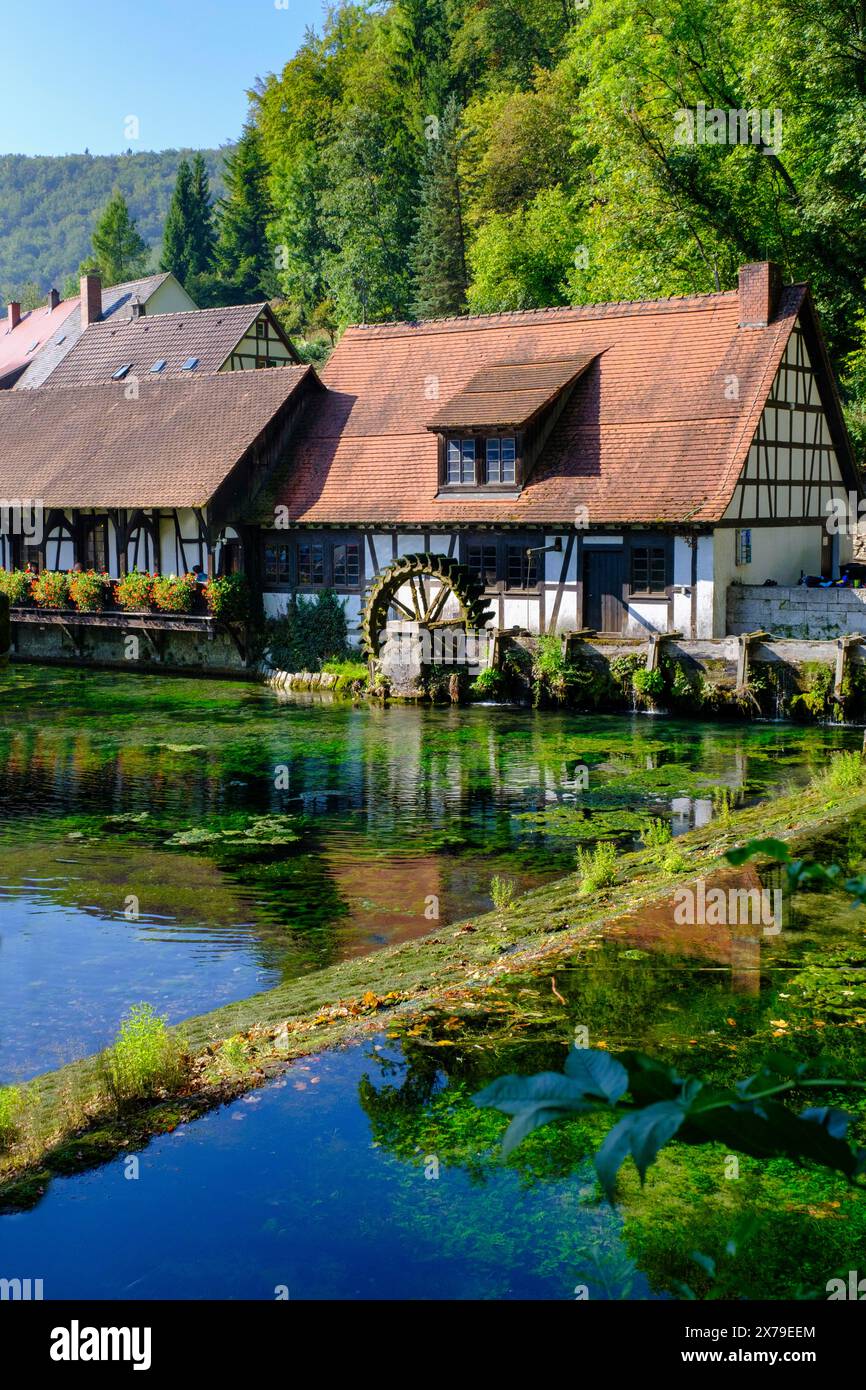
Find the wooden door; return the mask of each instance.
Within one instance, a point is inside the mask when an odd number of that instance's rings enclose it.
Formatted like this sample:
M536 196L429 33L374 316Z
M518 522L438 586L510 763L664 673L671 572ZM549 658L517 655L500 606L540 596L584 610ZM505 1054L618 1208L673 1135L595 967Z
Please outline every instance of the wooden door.
M624 549L599 549L587 547L584 552L583 569L583 626L607 633L622 633L625 614L622 599L624 579Z

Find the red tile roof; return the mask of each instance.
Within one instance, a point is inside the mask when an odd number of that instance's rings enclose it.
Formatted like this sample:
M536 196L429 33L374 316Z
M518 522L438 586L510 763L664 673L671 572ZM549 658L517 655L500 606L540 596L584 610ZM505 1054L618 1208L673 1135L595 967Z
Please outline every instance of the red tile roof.
M315 384L316 375L308 365L141 383L131 397L124 383L83 387L46 387L32 391L0 392L0 496L38 500L48 508L117 508L185 507L205 505L307 379Z
M95 384L109 381L121 366L128 365L128 374L141 380L188 375L183 364L191 358L197 359L196 372L200 375L218 372L233 350L262 314L266 314L274 325L274 333L283 336L264 301L256 304L171 312L128 319L109 318L89 325L63 360L50 375L47 383L50 387ZM158 360L165 364L159 374L150 371Z
M455 394L428 422L428 428L438 431L478 427L524 427L591 363L592 355L586 354L575 359L504 364L483 368L472 376L463 389Z
M740 329L737 292L656 301L562 308L408 324L348 328L321 375L329 390L310 413L282 477L277 499L298 523L447 524L456 522L571 523L580 504L588 507L591 524L714 521L724 514L789 336L801 310L813 315L806 286L784 289L773 321L765 328ZM438 497L437 437L427 427L436 410L448 421L451 401L458 413L479 370L557 361L593 359L577 381L520 496L516 498Z
M11 386L45 344L77 307L80 302L76 299L61 300L53 310L46 305L24 313L15 329L10 330L8 313L0 322L0 386Z

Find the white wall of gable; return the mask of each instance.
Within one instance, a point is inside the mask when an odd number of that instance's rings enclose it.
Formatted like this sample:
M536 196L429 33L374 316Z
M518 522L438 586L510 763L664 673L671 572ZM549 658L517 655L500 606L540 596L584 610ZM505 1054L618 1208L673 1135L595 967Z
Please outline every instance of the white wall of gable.
M725 520L753 522L818 520L826 516L831 497L846 497L846 490L820 398L817 383L801 329L795 325L749 450L749 454L725 514Z

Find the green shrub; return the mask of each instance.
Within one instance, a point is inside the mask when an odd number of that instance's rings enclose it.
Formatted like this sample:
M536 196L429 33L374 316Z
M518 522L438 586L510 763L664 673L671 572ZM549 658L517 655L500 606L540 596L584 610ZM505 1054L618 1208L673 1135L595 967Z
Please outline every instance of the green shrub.
M226 621L244 622L250 615L250 595L249 586L246 576L242 574L231 574L210 579L204 587L204 596L208 609L213 615Z
M69 586L69 595L78 611L85 612L99 611L104 607L108 590L108 576L101 575L92 570L75 572L70 575Z
M612 841L600 841L591 851L579 846L577 853L577 865L581 880L580 893L588 893L613 884L616 877L617 849Z
M561 704L566 702L570 688L576 677L576 670L567 660L564 652L562 639L553 633L539 636L533 657L532 672L536 705L546 694L553 702Z
M0 1087L0 1149L8 1148L18 1135L19 1121L23 1105L23 1096L20 1088L15 1086Z
M673 837L670 825L662 819L652 819L642 833L643 844L647 848L656 848L670 843Z
M506 691L507 681L503 672L493 667L489 667L481 670L471 686L471 694L478 699L489 699L493 700L502 698Z
M29 571L19 570L6 570L0 569L0 592L5 593L9 600L10 605L22 605L32 599L31 584L34 577Z
M118 605L126 611L134 612L147 610L150 606L152 593L153 575L135 569L121 578L117 584L115 594Z
M663 696L665 685L664 675L659 667L649 671L645 666L634 671L632 678L633 687L637 695L647 701L653 701Z
M171 613L188 613L192 611L197 591L197 583L195 575L187 574L183 576L155 576L152 581L151 589L152 601L160 611Z
M513 880L503 878L498 875L494 875L491 881L490 888L491 897L496 911L503 911L513 906L516 899L515 886Z
M309 598L292 594L285 614L267 622L266 637L271 662L276 668L291 672L320 670L324 661L349 657L353 653L348 643L348 630L344 604L333 591L326 591Z
M828 766L819 779L822 789L826 791L847 791L862 788L866 782L866 766L860 753L855 751L837 753L832 756Z
M160 1092L176 1088L184 1074L184 1054L182 1046L168 1031L165 1017L157 1016L149 1003L132 1006L122 1022L116 1040L104 1055L105 1078L110 1093L118 1104L154 1096Z
M43 608L64 608L68 606L70 581L68 574L59 571L43 570L32 580L32 594L37 604Z

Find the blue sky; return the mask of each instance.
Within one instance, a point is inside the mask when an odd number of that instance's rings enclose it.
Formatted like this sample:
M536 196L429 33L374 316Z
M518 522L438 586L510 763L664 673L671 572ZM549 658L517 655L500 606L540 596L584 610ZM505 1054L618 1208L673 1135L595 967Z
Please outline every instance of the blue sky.
M279 71L300 45L307 26L321 27L323 0L145 0L0 0L3 61L0 83L0 154L113 153L127 150L216 146L237 136L247 111L245 91L269 71ZM139 139L129 138L129 116L139 119Z

